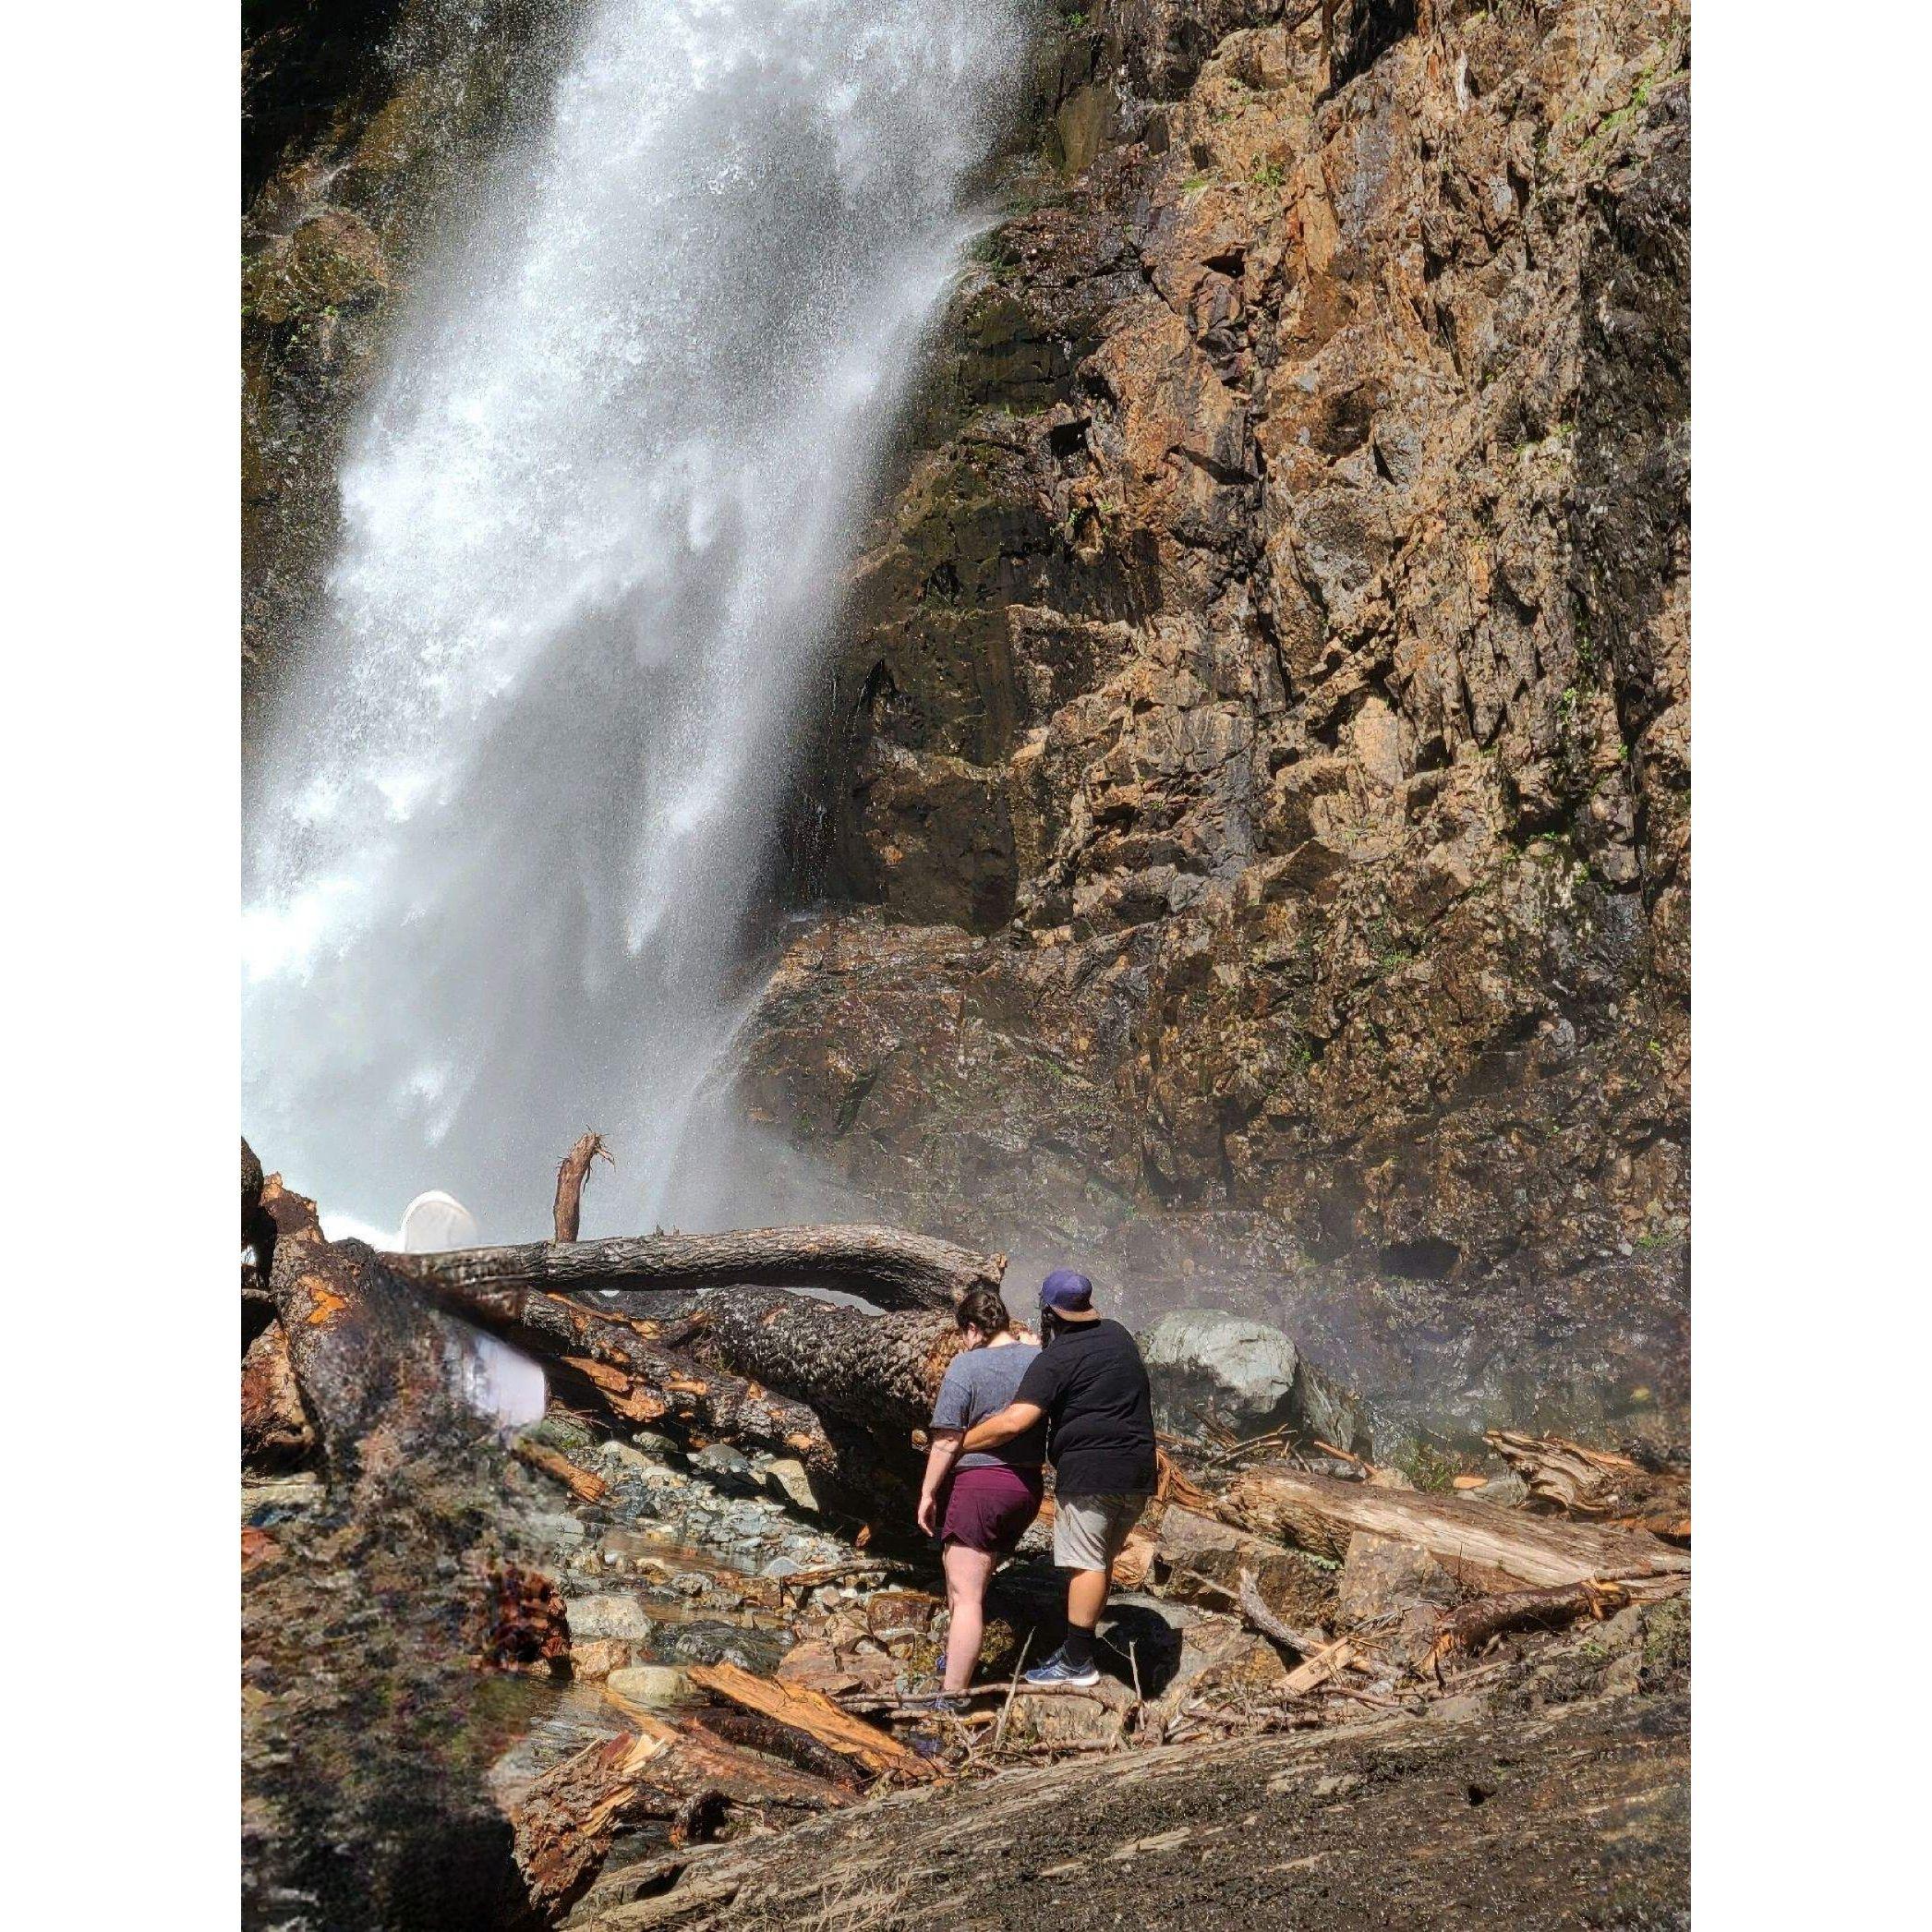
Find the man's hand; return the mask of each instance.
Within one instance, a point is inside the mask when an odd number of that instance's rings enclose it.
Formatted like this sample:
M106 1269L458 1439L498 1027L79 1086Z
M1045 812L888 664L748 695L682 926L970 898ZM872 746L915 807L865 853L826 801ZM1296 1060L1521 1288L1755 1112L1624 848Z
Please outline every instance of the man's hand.
M921 1530L929 1536L937 1534L937 1496L931 1492L923 1492L920 1498L916 1514L916 1520Z
M1039 1422L1045 1412L1040 1404L1016 1401L967 1431L962 1446L965 1452L977 1452L996 1447L1018 1436Z

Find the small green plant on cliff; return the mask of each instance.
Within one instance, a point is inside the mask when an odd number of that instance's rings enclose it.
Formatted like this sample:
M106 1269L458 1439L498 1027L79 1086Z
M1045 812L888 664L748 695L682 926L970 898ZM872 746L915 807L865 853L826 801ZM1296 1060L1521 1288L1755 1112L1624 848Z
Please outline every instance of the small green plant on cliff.
M1213 184L1214 177L1212 174L1198 174L1187 177L1182 184L1182 191L1184 195L1191 197L1202 192Z
M1278 189L1284 186L1286 179L1286 170L1280 163L1257 159L1250 171L1250 182L1255 187L1270 190Z
M1409 1478L1419 1491L1440 1494L1452 1489L1455 1477L1463 1472L1461 1462L1425 1443L1419 1442L1395 1458L1395 1466Z
M1081 30L1087 23L1088 16L1084 10L1076 8L1063 10L1062 17L1063 22L1069 30L1076 32Z

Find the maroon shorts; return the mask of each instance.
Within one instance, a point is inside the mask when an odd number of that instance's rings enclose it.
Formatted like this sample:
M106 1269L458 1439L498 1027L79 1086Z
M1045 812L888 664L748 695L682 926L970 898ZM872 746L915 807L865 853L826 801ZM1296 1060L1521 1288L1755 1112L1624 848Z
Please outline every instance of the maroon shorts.
M958 1469L952 1479L942 1521L941 1545L959 1543L970 1549L1003 1556L1010 1555L1041 1508L1043 1496L1042 1470L994 1464Z

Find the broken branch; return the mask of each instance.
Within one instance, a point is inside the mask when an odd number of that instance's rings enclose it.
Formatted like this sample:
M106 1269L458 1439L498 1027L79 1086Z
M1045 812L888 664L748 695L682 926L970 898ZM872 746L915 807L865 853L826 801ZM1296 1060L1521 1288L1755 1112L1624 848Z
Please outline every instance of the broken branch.
M559 1166L553 1206L553 1225L557 1243L576 1243L579 1232L582 1193L594 1162L599 1157L614 1166L615 1163L599 1134L587 1129L571 1147Z

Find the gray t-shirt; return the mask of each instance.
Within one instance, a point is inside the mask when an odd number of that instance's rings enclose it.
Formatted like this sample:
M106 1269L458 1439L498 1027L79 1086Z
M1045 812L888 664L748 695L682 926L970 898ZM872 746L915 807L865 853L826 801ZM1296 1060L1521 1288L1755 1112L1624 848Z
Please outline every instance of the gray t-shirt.
M973 1348L957 1354L945 1371L932 1419L934 1428L969 1429L1009 1405L1027 1369L1041 1355L1038 1346L1016 1342L1003 1346ZM959 1457L956 1467L1006 1465L1022 1467L1037 1467L1044 1461L1045 1426L1044 1421L993 1450L965 1453Z

